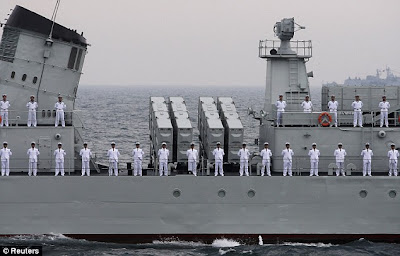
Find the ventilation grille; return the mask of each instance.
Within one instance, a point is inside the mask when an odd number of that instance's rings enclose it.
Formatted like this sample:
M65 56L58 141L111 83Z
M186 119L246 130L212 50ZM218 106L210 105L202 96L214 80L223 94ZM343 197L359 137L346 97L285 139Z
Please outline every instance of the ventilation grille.
M2 39L0 45L0 60L9 62L13 62L19 38L19 36L20 32L17 30L5 27L3 31Z

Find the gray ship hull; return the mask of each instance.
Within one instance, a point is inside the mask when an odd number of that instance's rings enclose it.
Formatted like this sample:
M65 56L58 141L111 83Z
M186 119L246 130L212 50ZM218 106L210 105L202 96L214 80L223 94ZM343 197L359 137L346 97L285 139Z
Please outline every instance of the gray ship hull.
M163 177L15 177L0 178L0 234L8 236L32 234L63 234L67 236L92 240L136 243L169 238L209 242L220 237L240 239L247 242L257 242L260 234L265 242L296 241L322 241L341 242L353 240L363 237L375 241L400 242L400 229L399 178L395 177L202 177L185 176Z

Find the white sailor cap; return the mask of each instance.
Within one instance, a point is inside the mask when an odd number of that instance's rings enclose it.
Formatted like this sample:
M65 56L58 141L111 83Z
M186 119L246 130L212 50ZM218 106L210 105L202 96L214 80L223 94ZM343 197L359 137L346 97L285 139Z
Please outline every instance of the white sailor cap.
M386 95L383 95L382 98L386 98Z
M136 142L135 145L140 145L140 142Z
M34 95L30 95L30 97L36 97Z
M167 145L166 142L162 142L162 145Z
M7 94L2 94L2 96L7 96Z
M221 145L221 143L219 142L216 143L217 145Z
M355 97L359 97L359 94L356 94Z
M278 95L283 97L283 95L281 94Z
M285 145L290 145L290 143L288 142L286 142Z
M62 143L60 142L58 142L58 145L62 145Z
M242 145L247 145L246 142L243 142Z
M84 141L83 145L87 145L89 143L85 142Z
M338 143L338 146L342 146L343 144L342 143Z
M316 143L312 143L312 146L316 146L317 144Z
M58 98L62 98L62 94L61 96L59 93Z
M8 145L7 141L4 141L3 144L4 146L4 144Z
M391 143L390 146L395 146L395 144L393 143Z
M192 146L193 145L194 146L195 145L193 141L190 145Z
M35 141L32 141L31 144L35 144Z
M368 142L364 145L369 146L370 144Z
M334 93L333 95L332 93L331 97L335 97Z
M115 145L115 144L114 140L112 143L111 141L111 145Z
M307 97L311 97L308 95L304 96Z
M265 142L264 145L269 145L269 143L267 142Z

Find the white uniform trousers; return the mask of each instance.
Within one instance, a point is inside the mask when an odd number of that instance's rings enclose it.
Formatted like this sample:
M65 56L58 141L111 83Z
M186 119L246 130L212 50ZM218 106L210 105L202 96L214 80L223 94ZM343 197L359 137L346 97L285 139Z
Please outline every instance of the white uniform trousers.
M336 162L337 167L336 172L336 176L340 176L340 174L341 172L342 176L346 176L345 173L344 166L344 162Z
M330 113L332 117L333 120L332 121L334 126L337 127L338 126L337 123L337 111L330 111Z
M1 175L3 176L7 175L5 176L9 176L10 171L9 166L9 159L3 159L5 160L1 160L2 169L1 170Z
M160 161L159 164L159 172L160 176L168 176L168 161Z
M113 175L113 171L114 171L114 175L117 176L118 176L118 162L116 161L110 161L109 164L109 176L112 176Z
M368 173L368 176L372 176L371 173L371 160L363 160L363 176L366 176Z
M197 166L196 161L188 161L188 171L192 172L194 176L197 176Z
M140 160L134 160L133 165L134 163L133 169L134 167L134 176L142 176L142 161Z
M310 176L316 175L314 176L319 176L318 173L318 160L312 160L310 161L311 163Z
M33 125L35 128L37 125L36 114L36 110L29 110L28 115L28 117L27 126L30 127Z
M221 161L216 161L215 164L215 176L218 176L218 172L219 170L219 174L222 176L224 176L223 167L223 162Z
M363 124L362 123L362 112L360 111L354 111L353 124L354 127L357 126L357 122L358 120L358 124L361 128Z
M283 163L284 170L283 171L283 176L287 176L288 173L290 177L291 175L292 177L292 160L284 160Z
M393 176L398 176L397 167L397 160L393 159L389 160L389 176L395 175Z
M385 126L388 127L388 112L387 110L385 111L381 111L380 126L381 127L383 127L383 123L385 123Z
M33 162L29 161L28 174L30 176L32 176L33 173L33 176L37 176L37 161Z
M59 176L58 175L61 171L61 176L64 176L65 172L64 171L64 161L56 161L55 172L55 176Z
M248 160L240 160L240 168L239 172L240 176L243 176L244 172L246 176L249 176L248 164Z
M276 119L277 126L282 125L282 116L284 112L284 111L277 110L277 121Z
M9 126L8 119L8 110L1 110L0 115L1 113L1 119L0 126L2 127L3 125L8 126Z
M261 176L264 176L265 170L266 168L267 175L270 176L271 176L270 167L270 160L262 160L262 165Z
M61 121L62 125L62 127L65 127L64 112L63 110L57 110L56 113L55 127L58 127L59 122Z
M90 161L86 161L82 160L82 176L85 176L85 174L88 176L90 176Z

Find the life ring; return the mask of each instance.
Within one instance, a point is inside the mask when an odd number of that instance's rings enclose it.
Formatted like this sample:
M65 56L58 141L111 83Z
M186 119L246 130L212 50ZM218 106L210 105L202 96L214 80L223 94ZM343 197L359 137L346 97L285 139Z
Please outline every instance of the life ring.
M329 126L332 121L332 116L327 112L323 112L319 115L318 120L319 124L320 124L324 127L325 127Z

